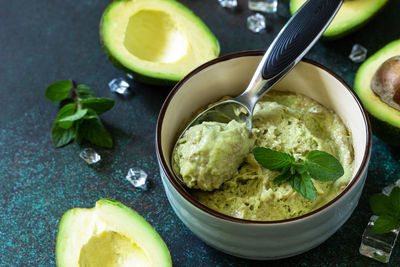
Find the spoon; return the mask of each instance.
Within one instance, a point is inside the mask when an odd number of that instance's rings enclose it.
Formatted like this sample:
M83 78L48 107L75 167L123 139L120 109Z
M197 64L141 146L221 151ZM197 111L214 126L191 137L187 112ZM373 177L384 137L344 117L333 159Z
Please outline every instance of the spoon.
M218 103L207 109L195 117L187 126L183 131L175 144L174 151L178 142L189 128L206 121L211 121L227 123L232 120L242 122L246 122L246 127L251 133L252 125L252 114L257 101L267 92L293 68L313 46L334 18L342 4L344 0L308 0L291 18L282 29L267 50L260 62L246 90L240 95L234 98ZM239 113L234 111L243 108L247 111ZM181 177L175 173L175 176L182 181Z

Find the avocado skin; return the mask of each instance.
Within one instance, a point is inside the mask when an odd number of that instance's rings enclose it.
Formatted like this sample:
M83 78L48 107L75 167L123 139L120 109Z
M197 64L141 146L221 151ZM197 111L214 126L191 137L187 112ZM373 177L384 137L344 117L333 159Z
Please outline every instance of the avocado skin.
M106 45L104 40L102 31L104 20L104 16L112 6L112 3L116 2L128 2L132 0L113 0L113 2L109 4L103 13L101 19L99 27L100 41L102 47L104 51L108 58L115 67L125 73L130 74L134 77L134 80L142 83L147 84L159 86L173 86L183 78L177 79L167 79L161 78L156 75L152 75L151 73L143 74L132 70L126 67L122 64L114 57L113 57L111 52ZM194 18L205 31L211 36L217 47L216 52L216 57L218 57L220 50L220 45L216 37L200 18L185 6L174 0L170 0L173 2L177 2L175 4L180 6L181 9L186 9L192 14Z
M390 124L378 119L372 115L368 112L372 128L374 135L391 145L396 147L400 147L400 128L395 127Z
M320 39L326 41L334 41L343 37L347 36L363 27L371 21L376 15L380 13L387 4L390 1L388 0L386 2L369 17L367 19L360 23L352 27L346 29L346 28L343 29L335 34L326 34L326 32L322 35ZM295 3L300 0L290 0L290 7L289 9L292 16L297 10L294 7L294 3Z
M389 106L385 103L381 101L375 102L371 97L376 97L375 93L373 93L370 84L374 74L383 62L396 55L400 55L400 38L387 44L372 55L359 67L354 80L354 90L361 100L364 106L368 112L373 132L377 137L391 145L396 147L400 147L400 128L396 122L400 121L400 111L393 108L388 108Z
M74 263L69 264L64 264L65 262L63 259L65 252L64 248L66 247L62 246L64 236L69 235L71 230L66 225L74 220L74 216L84 210L89 211L93 210L101 206L113 206L118 209L129 215L133 218L138 221L139 225L144 226L143 230L149 231L149 228L154 233L156 237L159 241L161 246L164 247L165 257L165 261L163 266L172 267L172 261L170 253L165 243L156 231L139 213L118 201L111 198L104 198L96 201L95 207L91 208L73 208L64 213L60 220L58 230L56 241L56 246L55 250L56 254L56 266L60 267L67 266L75 266Z
M116 59L112 56L109 50L106 46L102 37L101 38L101 44L108 58L113 65L118 69L127 74L131 74L134 78L134 80L145 84L149 84L159 86L173 86L179 81L177 80L171 80L159 78L148 76L143 75L130 69L129 69L123 65ZM100 31L100 35L101 33L101 29Z
M107 11L107 9L111 6L109 6L103 14L102 18L101 19L99 28L100 40L101 45L105 53L112 64L118 69L125 73L130 74L134 77L135 81L138 81L145 84L150 84L160 86L171 86L175 85L178 81L179 80L171 80L154 77L148 76L143 75L128 68L121 64L117 59L112 56L111 52L106 45L104 41L102 30L104 19L104 15ZM120 1L128 1L126 0L114 0L115 2Z

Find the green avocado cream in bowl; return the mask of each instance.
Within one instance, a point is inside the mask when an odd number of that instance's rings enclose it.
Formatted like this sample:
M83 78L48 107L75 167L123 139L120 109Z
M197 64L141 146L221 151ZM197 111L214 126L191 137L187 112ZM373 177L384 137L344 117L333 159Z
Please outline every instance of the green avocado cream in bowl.
M182 177L186 186L193 189L191 193L194 198L204 205L218 212L241 219L260 221L272 221L293 218L306 214L326 204L338 195L346 186L352 178L354 161L353 148L350 133L337 115L314 100L301 94L295 93L271 91L258 102L253 112L253 127L250 135L245 124L234 121L228 123L212 122L207 122L191 127L178 142L173 154L172 162L174 170ZM293 189L288 182L277 184L272 181L279 175L278 171L269 170L263 167L255 160L252 150L256 146L263 147L290 154L297 160L304 160L308 152L315 150L327 152L339 160L344 170L344 175L335 181L324 181L312 180L317 192L316 200L312 201L305 198Z
M372 143L372 133L367 114L354 91L337 75L327 68L311 60L303 59L292 70L258 101L253 111L251 132L238 122L196 124L197 128L186 130L188 123L210 104L225 100L225 96L234 97L240 95L248 85L265 51L245 51L222 56L199 67L177 84L167 97L160 111L156 129L156 148L161 180L168 200L177 216L189 230L209 245L223 252L239 257L258 260L272 260L291 257L314 248L332 236L351 216L358 204L367 176ZM319 175L326 170L338 170L331 177ZM232 113L241 119L242 109ZM333 162L339 168L323 168ZM273 166L277 161L283 164ZM314 164L319 156L319 164Z

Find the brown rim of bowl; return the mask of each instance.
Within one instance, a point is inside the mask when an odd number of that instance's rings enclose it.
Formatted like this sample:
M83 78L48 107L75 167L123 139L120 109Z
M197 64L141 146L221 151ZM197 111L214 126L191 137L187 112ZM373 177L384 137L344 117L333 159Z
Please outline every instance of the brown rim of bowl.
M302 59L302 61L311 64L324 70L341 82L354 98L362 112L365 124L367 125L367 131L366 135L367 139L366 147L366 151L360 167L355 176L342 192L333 199L321 207L301 216L288 219L271 221L256 221L236 218L217 212L195 200L190 194L176 179L167 166L167 163L161 152L162 151L161 142L161 127L165 114L167 108L172 98L185 82L202 70L214 64L235 58L253 56L261 56L266 52L261 50L251 50L245 51L237 52L223 56L207 62L192 71L176 84L167 97L163 104L158 117L156 129L156 149L157 157L161 163L161 166L169 181L182 197L200 210L218 218L232 222L244 224L251 224L262 225L284 223L300 220L311 216L321 211L330 206L337 201L351 189L358 180L367 167L371 153L372 139L371 125L365 110L360 100L350 86L340 77L335 73L323 65L312 60L308 59Z

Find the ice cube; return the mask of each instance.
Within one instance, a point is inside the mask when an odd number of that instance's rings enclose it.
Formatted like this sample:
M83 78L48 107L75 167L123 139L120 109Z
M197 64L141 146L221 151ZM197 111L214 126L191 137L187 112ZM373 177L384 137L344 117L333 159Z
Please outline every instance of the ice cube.
M366 48L358 44L355 44L352 48L352 50L349 56L350 61L351 60L355 63L359 63L364 62L367 56L367 52L368 52Z
M143 170L139 168L130 168L126 177L127 180L136 188L143 189L141 190L146 190L148 189L148 185L147 178L148 177L147 173Z
M128 90L130 86L128 82L125 79L121 78L116 78L112 80L108 83L110 90L115 93L117 93L123 95L127 95L129 92L129 90Z
M248 29L252 31L253 32L258 33L265 29L266 25L265 18L262 14L258 13L257 13L253 15L252 15L247 18L247 23Z
M253 11L259 11L269 13L273 13L277 12L278 2L277 0L248 0L248 8Z
M87 164L93 164L99 162L101 159L101 157L94 149L90 148L86 148L82 151L81 151L79 155L80 157L81 158L86 161Z

